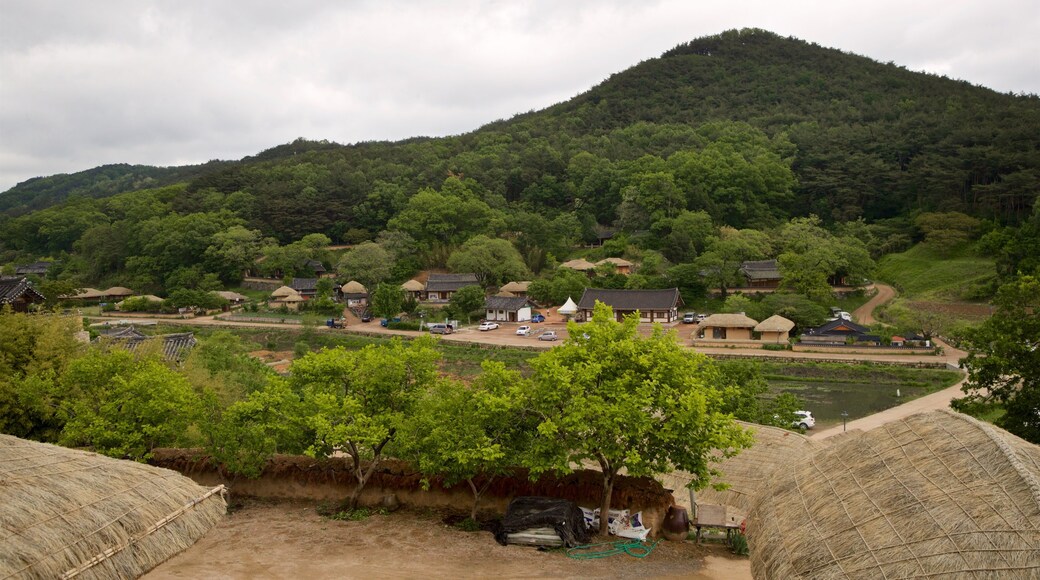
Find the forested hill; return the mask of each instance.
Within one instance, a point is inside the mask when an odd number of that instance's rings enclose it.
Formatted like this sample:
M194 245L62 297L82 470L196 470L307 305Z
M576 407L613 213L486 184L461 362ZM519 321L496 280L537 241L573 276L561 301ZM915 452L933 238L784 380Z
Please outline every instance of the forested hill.
M462 176L470 188L491 205L519 208L549 216L572 209L600 223L624 222L625 196L631 214L704 209L722 224L763 227L795 215L817 214L827 222L904 216L918 210L957 210L1014 224L1027 216L1040 188L1040 104L1038 96L1014 96L872 60L758 30L742 30L696 40L615 75L587 92L547 109L496 122L461 136L351 145L299 140L236 162L201 165L181 174L191 195L181 203L212 207L208 194L236 195L234 210L252 226L286 241L319 231L337 240L377 233L423 187L439 188L448 175ZM117 179L91 172L30 180L0 196L0 209L11 215L52 204L75 192L97 197L177 181L172 170L151 179L137 179L147 172L125 172ZM628 227L646 226L629 219Z

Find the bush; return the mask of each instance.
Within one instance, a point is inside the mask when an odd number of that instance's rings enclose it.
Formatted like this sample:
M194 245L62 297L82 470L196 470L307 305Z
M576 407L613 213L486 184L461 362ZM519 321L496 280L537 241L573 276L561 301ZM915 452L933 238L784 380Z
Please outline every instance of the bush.
M410 330L414 331L423 330L420 327L422 321L408 320L404 320L397 322L389 321L387 328L395 330Z
M789 346L784 344L766 344L762 346L762 350L773 351L783 351L788 350Z
M734 554L745 556L749 555L749 550L746 537L743 533L738 531L733 534L731 541L731 549Z

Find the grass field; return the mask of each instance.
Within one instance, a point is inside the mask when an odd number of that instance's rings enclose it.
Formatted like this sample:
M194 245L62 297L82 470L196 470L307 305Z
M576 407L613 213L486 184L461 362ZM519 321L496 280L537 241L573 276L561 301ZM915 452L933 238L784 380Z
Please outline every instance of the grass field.
M996 276L994 261L989 258L977 256L968 250L946 256L921 243L904 252L885 256L879 261L876 280L892 284L905 298L925 300L958 301L976 299Z

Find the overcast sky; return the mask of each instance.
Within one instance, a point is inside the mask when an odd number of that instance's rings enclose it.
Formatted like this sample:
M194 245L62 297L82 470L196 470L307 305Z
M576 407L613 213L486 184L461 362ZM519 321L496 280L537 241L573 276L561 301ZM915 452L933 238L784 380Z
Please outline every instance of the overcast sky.
M754 27L977 84L1005 92L1040 94L1040 3L1036 0L891 0L821 2L650 0L489 2L461 1L289 1L171 0L167 2L0 0L0 192L30 177L75 172L110 163L176 165L242 157L300 137L346 143L465 133L489 122L563 101L617 73L680 43L733 28Z

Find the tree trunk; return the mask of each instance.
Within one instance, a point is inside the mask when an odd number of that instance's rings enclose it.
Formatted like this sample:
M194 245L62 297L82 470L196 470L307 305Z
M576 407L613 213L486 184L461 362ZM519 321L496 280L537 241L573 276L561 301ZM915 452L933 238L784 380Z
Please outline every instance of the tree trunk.
M489 476L488 479L482 487L478 489L473 479L467 479L467 483L468 483L474 496L474 501L472 506L470 518L476 523L479 505L482 495L489 487L494 478Z
M600 457L601 468L603 469L603 496L600 509L600 525L599 534L603 536L609 535L608 520L609 522L609 513L611 502L612 490L616 474L616 470L610 467L604 458Z

